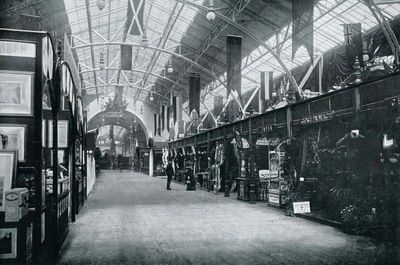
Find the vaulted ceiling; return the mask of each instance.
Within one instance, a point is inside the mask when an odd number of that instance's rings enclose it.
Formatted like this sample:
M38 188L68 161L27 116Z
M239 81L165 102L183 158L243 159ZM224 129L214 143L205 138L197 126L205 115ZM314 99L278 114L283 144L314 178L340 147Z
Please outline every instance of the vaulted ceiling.
M260 40L280 52L281 61L291 70L307 61L307 52L302 48L292 62L291 57L291 0L215 0L214 4L218 11L236 23L238 27L218 17L212 21L207 21L206 14L209 0L145 0L144 27L147 33L148 47L142 46L142 37L126 34L125 28L128 0L107 0L103 11L99 10L94 0L64 0L72 34L72 41L78 58L87 96L92 98L113 95L116 83L125 86L124 97L133 97L139 100L148 101L150 91L155 90L165 97L155 96L155 106L161 100L167 101L170 93L181 94L186 100L188 96L188 72L200 72L203 91L203 99L208 105L212 105L212 94L226 95L224 86L226 69L226 34L243 36L242 92L248 91L259 85L259 70L273 70L276 76L284 72L278 63L266 49L243 32L240 27L252 33ZM347 23L362 22L364 32L377 26L377 22L362 1L354 0L321 0L316 2L314 13L315 27L315 50L322 53L343 43L342 24ZM133 47L133 71L120 71L120 43L130 43ZM400 13L400 4L380 6L386 17L391 20ZM100 53L104 54L105 68L100 70ZM169 74L166 69L171 62L174 72Z
M259 71L274 71L274 77L284 73L280 63L291 70L309 61L306 50L301 48L292 61L291 54L291 0L213 0L218 14L215 20L209 22L206 17L209 0L145 0L144 17L144 25L148 41L148 48L144 47L141 36L126 35L125 26L127 16L128 0L105 0L105 7L100 11L96 4L97 0L27 0L23 1L5 0L0 2L1 12L0 22L1 26L15 25L16 14L28 13L26 9L36 9L36 14L42 17L42 22L58 33L65 32L70 36L83 81L85 93L86 102L107 96L113 96L116 83L125 87L123 96L149 102L149 93L153 90L159 92L155 96L154 106L158 106L160 100L167 100L171 91L176 94L181 94L187 101L188 95L188 73L197 72L201 75L202 99L211 109L213 105L213 95L226 96L225 86L226 80L226 36L230 34L243 36L242 61L242 93L248 92L259 85ZM343 44L343 24L361 22L364 33L379 25L362 0L317 0L314 6L314 54L325 52ZM127 43L133 46L133 71L120 71L120 43ZM379 5L383 14L390 21L400 15L400 3ZM280 62L276 60L264 45L271 47L278 53ZM166 71L169 61L174 69L173 74ZM104 70L100 65L100 54L104 55ZM233 24L221 18L221 14L228 18ZM246 31L254 35L258 41L248 35Z

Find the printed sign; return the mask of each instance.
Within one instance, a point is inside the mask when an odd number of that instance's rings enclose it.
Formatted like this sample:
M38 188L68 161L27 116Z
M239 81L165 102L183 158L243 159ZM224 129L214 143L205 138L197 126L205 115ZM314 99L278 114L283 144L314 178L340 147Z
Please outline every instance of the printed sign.
M36 56L36 45L32 43L13 42L5 41L0 41L0 55L3 56L9 56L22 57L35 58Z
M333 111L329 111L327 112L321 113L307 116L301 119L301 125L303 125L320 122L329 120L333 118L335 112Z
M280 200L279 195L275 194L271 194L271 192L268 197L269 203L280 204Z
M303 202L293 202L293 206L294 212L295 214L300 213L309 213L311 212L310 207L310 203L309 201L305 201Z

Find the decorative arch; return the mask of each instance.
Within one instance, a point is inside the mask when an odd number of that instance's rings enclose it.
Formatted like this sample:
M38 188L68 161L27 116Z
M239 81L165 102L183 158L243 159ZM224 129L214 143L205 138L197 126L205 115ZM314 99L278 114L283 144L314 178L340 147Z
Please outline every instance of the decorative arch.
M113 112L107 111L103 111L99 112L92 116L88 122L88 130L92 130L100 127L104 125L117 125L123 127L128 130L130 130L130 127L134 122L135 119L138 125L138 132L142 131L147 141L150 135L149 130L146 125L146 124L142 118L129 110L125 110L120 113ZM104 122L102 121L104 117Z

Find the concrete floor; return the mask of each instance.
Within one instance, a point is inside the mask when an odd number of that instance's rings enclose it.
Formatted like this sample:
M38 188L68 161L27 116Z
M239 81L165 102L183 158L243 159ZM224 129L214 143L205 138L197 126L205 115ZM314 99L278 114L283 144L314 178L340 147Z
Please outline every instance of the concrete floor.
M173 183L171 192L166 190L166 179L149 177L145 175L126 171L102 171L94 190L76 221L70 228L70 233L63 248L61 257L58 264L105 264L109 265L122 264L241 264L373 264L375 248L368 238L347 235L331 227L294 217L286 217L281 210L267 207L265 203L250 204L236 200L235 196L228 198L201 190L187 192L185 186Z

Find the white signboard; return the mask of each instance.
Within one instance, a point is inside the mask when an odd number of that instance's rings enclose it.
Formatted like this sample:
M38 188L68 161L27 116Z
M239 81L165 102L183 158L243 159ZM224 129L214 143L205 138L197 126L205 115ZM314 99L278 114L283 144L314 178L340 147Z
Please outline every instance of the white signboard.
M0 55L5 56L27 57L34 58L36 57L36 45L32 43L13 42L5 41L0 41Z
M271 203L280 204L279 195L273 194L269 194L269 202Z
M303 202L293 202L293 206L294 212L295 214L300 213L307 213L311 212L310 207L310 203L309 201L305 201Z

